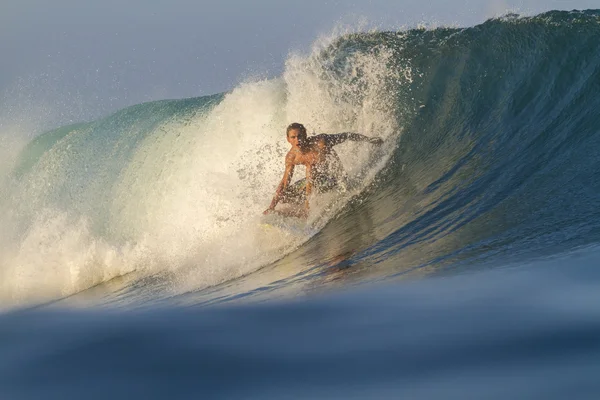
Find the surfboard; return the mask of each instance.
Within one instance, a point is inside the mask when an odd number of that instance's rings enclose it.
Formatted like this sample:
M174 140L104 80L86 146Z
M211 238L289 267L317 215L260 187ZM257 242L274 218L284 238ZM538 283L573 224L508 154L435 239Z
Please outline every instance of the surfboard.
M264 231L271 232L276 232L298 236L310 236L316 233L314 228L309 224L307 223L306 219L288 215L282 213L275 212L265 215L263 215L260 221L260 226Z

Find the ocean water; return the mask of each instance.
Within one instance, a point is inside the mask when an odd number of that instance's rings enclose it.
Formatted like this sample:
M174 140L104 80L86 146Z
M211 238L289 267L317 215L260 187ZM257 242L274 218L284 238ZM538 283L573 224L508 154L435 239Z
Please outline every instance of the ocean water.
M445 28L347 34L317 42L308 54L290 54L282 77L243 83L229 92L205 97L138 104L100 119L54 129L36 137L0 165L0 398L218 398L598 398L600 365L600 250L600 11L549 12L528 18L510 15L467 28ZM287 228L264 227L262 215L281 176L286 151L285 126L294 121L305 123L310 133L353 131L384 138L384 146L348 142L336 147L350 180L345 191L314 197L308 221L283 221Z

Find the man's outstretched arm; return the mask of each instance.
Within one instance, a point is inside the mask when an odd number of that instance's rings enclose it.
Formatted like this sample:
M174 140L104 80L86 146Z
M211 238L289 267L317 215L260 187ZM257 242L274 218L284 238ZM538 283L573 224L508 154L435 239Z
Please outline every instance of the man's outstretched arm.
M348 140L360 142L366 142L377 145L381 145L384 141L379 137L369 137L361 134L350 132L343 132L345 133L332 134L328 134L324 135L326 141L329 146L333 146L344 142Z
M279 201L280 201L283 194L287 188L293 176L294 168L293 157L289 153L286 157L285 166L285 171L283 177L276 190L276 192L268 209L264 211L264 214L274 210Z

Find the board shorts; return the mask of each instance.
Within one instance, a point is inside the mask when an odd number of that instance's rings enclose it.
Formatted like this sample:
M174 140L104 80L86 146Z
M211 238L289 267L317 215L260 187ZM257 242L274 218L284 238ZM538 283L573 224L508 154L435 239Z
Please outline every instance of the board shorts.
M283 193L281 201L283 203L303 203L306 199L306 178L302 178L289 186ZM336 188L338 184L337 179L333 177L327 177L322 179L318 179L313 186L316 192L323 193L330 191Z

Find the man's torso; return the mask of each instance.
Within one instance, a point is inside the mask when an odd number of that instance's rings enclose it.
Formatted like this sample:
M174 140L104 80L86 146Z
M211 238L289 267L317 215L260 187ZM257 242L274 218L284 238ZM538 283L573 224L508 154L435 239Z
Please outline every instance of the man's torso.
M304 152L297 148L292 150L294 165L301 165L317 167L317 168L322 164L327 163L327 156L331 153L332 149L327 143L325 139L321 137L316 137L312 138L309 138L309 144Z
M294 165L303 165L312 167L312 177L317 187L330 188L335 185L343 175L343 169L337 156L331 145L326 141L326 135L320 135L318 136L309 138L309 144L304 152L298 148L290 150L293 156L292 161Z

